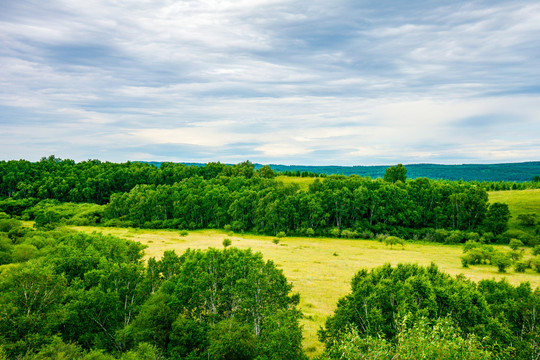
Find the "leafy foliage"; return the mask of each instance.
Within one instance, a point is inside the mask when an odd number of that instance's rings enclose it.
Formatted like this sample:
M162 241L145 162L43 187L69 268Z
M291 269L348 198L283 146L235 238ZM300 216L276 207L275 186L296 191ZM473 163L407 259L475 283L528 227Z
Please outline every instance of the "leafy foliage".
M190 178L172 185L153 186L147 185L136 186L129 193L113 194L103 216L110 221L119 221L124 224L149 228L177 228L186 229L230 227L233 231L254 231L283 236L290 234L342 236L352 238L367 232L381 233L387 232L394 236L409 238L424 234L427 228L444 228L469 231L480 228L487 212L487 193L482 189L469 184L436 182L425 179L403 182L389 183L385 181L353 177L330 176L321 181L316 180L307 191L299 191L294 185L286 186L273 180L257 178L221 177L208 180L198 177Z
M124 330L124 337L129 342L148 342L168 352L169 356L180 356L195 359L203 358L250 359L257 356L261 359L302 359L301 332L298 323L300 314L295 308L299 297L289 295L291 288L280 270L276 269L272 262L263 262L262 255L227 247L224 251L213 249L204 252L191 250L179 257L168 259L166 267L175 269L169 278L162 283L157 292L150 297L133 323ZM283 354L287 357L276 356L276 349ZM166 265L157 261L157 268Z
M363 337L357 329L352 326L342 333L318 360L346 359L351 360L383 360L406 359L477 360L487 360L493 358L491 353L485 349L481 342L473 335L468 335L465 339L461 335L459 329L447 318L437 319L433 325L426 318L421 318L416 323L410 324L403 323L394 343L379 337L369 336Z
M327 319L325 329L320 332L321 339L329 349L339 341L341 334L352 326L356 328L361 337L375 338L381 336L389 341L399 340L401 319L406 318L413 323L419 323L423 318L433 321L446 317L452 320L458 331L466 337L472 335L486 339L485 345L499 356L505 358L516 357L525 359L539 354L539 350L535 342L538 336L538 320L535 316L540 304L540 293L538 289L533 291L527 283L515 288L503 281L484 280L477 285L461 277L453 278L439 271L435 265L424 268L417 265L399 265L394 268L388 265L368 271L363 269L354 276L352 283L352 293L340 299L334 315Z
M390 167L385 170L385 176L384 174L383 180L393 183L400 181L405 182L406 180L406 176L407 170L402 164L398 164L398 165Z
M48 359L55 353L65 359L155 359L176 358L199 359L213 358L304 359L301 344L300 313L296 308L300 297L290 294L291 286L272 262L265 262L260 254L229 248L223 250L189 251L181 256L167 251L161 260L149 259L146 266L142 261L142 244L99 234L88 235L63 231L28 230L16 245L1 235L0 250L8 254L0 271L0 348L10 358ZM21 256L29 250L32 256Z

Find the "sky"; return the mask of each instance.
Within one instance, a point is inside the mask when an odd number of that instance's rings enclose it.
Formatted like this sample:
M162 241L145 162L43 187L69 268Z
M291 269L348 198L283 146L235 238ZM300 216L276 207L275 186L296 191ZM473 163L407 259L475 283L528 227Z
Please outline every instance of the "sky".
M0 0L0 160L23 159L34 161L48 155L75 160L209 162L238 163L247 160L264 164L329 165L378 165L422 163L456 164L540 161L540 1L442 1L280 0Z

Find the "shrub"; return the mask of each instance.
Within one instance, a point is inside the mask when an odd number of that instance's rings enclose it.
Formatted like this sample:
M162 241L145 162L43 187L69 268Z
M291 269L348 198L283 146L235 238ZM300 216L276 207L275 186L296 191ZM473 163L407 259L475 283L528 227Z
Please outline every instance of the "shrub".
M281 231L276 234L276 235L278 238L282 238L286 236L286 233L283 231Z
M19 221L18 221L14 219L0 219L0 232L6 232L6 233L15 228L17 228L21 226Z
M330 346L318 360L378 360L411 359L466 360L487 360L492 358L492 354L484 348L481 342L473 335L462 337L460 330L447 318L438 318L433 325L426 318L421 318L409 326L402 325L395 344L381 337L367 336L362 336L356 328L351 326L345 331L335 343Z
M536 222L536 215L535 213L532 213L528 214L521 214L517 216L518 220L519 220L521 225L525 226L530 227L534 226Z
M508 267L512 265L512 261L510 257L506 254L500 253L496 253L493 257L491 261L493 265L497 266L499 272L504 273Z
M514 265L514 270L517 272L521 273L525 272L526 269L530 267L530 266L529 262L525 261L516 261Z
M538 255L531 259L531 266L536 272L540 273L540 255Z
M374 236L373 232L369 231L363 231L361 234L361 238L366 239L373 239L374 237Z
M329 232L330 236L335 237L339 237L341 233L341 231L337 228L331 228Z
M520 260L523 256L523 251L514 250L510 252L509 251L508 255L512 261L516 261Z
M477 242L480 241L480 235L478 233L474 232L467 232L465 235L467 241L473 241Z
M389 236L387 234L383 234L379 233L380 234L377 234L375 238L380 242L381 242Z
M523 244L530 245L535 245L533 236L532 236L526 232L518 229L511 229L506 231L498 236L497 237L498 241L502 243L509 243L511 239L516 239L522 241Z
M272 241L273 243L277 245L278 243L279 245L280 239L278 238L274 238Z
M466 234L461 231L457 230L455 230L450 232L445 241L445 243L452 244L457 244L463 242L465 242L466 238Z
M464 261L469 265L480 264L490 262L493 256L496 252L492 246L488 245L481 244L476 242L469 241L464 244L463 252L467 255L462 256L462 265Z
M509 240L509 246L512 250L516 250L520 247L523 246L523 242L517 239L513 238Z
M355 238L357 235L356 231L346 230L348 229L344 230L343 230L341 234L342 237L350 239Z
M225 248L226 248L232 244L231 240L227 238L225 238L222 243Z
M481 237L479 240L481 243L488 243L493 242L497 239L496 238L492 232L485 232Z
M25 262L31 259L36 257L38 253L38 249L34 246L29 244L24 243L24 244L15 245L13 248L12 254L13 262Z
M449 233L447 230L441 229L436 229L426 234L426 241L436 242L441 243L445 242L447 237Z

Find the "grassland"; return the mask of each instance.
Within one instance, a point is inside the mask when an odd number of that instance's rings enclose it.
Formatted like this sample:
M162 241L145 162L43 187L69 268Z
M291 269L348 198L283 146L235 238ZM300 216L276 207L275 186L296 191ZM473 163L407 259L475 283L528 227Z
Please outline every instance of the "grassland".
M211 247L220 248L224 238L230 238L233 246L243 249L250 248L263 254L264 258L275 262L294 286L293 291L300 293L301 297L300 306L305 315L303 322L305 338L304 345L309 354L314 355L322 351L322 344L318 342L316 332L323 325L326 318L333 313L338 299L350 292L350 280L360 268L372 268L387 263L415 263L427 265L434 261L441 270L453 275L462 273L467 277L476 281L487 278L506 279L514 285L528 280L534 288L540 286L540 275L528 270L524 273L515 273L499 274L494 266L482 265L464 269L461 264L462 247L427 243L407 243L404 248L397 246L392 249L375 240L352 240L321 238L282 238L279 244L272 243L273 237L256 235L238 234L231 235L219 230L208 230L192 231L186 236L181 236L179 231L130 229L122 228L74 227L77 231L90 232L97 231L137 241L147 245L146 258L153 257L160 258L164 250L174 250L178 253L184 252L187 248L204 249Z
M489 199L490 203L497 202L507 203L511 214L511 218L509 222L509 228L515 228L527 231L532 231L532 228L528 228L521 225L517 217L522 214L529 214L533 213L537 214L537 222L540 221L540 189L531 189L529 190L521 190L499 191L489 192Z
M278 176L274 179L281 182L286 185L295 184L297 184L301 190L308 190L310 184L314 182L316 178L310 177L298 177L282 176Z

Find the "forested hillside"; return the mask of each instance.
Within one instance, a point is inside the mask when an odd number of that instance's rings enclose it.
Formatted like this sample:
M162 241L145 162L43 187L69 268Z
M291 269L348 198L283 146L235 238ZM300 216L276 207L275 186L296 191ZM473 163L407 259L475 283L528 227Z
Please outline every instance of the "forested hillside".
M540 161L532 161L534 162L489 164L469 164L453 165L431 164L407 164L408 173L408 177L412 179L425 177L431 179L438 179L458 181L461 180L465 181L512 182L528 182L533 180L540 181ZM277 172L295 176L334 175L355 175L374 178L382 178L386 170L391 165L359 166L320 166L288 165L270 164L271 169ZM184 163L182 164L193 166L203 166L206 164L198 163ZM159 167L161 162L149 162L152 164ZM255 163L255 170L263 166L263 165Z
M473 164L451 165L429 164L410 164L406 165L408 172L408 177L412 179L425 177L432 179L475 181L484 181L497 182L501 181L512 182L527 182L532 180L538 176L537 181L540 181L540 161L534 162L491 164ZM289 166L271 164L271 168L276 171L293 173L297 175L304 173L314 173L330 175L334 174L368 176L374 178L382 178L386 170L389 166L301 166L293 165Z

